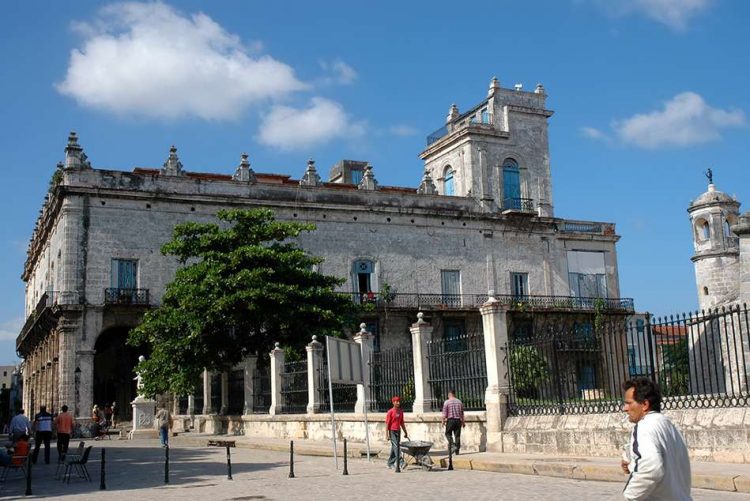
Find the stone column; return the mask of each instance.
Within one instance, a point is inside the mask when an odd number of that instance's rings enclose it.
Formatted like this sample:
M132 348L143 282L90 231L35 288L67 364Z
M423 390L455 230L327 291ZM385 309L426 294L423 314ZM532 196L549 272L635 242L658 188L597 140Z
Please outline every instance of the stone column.
M487 438L487 451L502 452L502 445L501 434L507 414L508 396L510 391L508 357L506 350L508 341L507 320L507 306L502 305L491 295L487 303L480 307L483 323L484 342L488 384L485 395Z
M203 377L203 405L202 414L207 415L212 414L211 402L212 398L212 374L209 370L204 370Z
M413 408L413 413L424 413L430 411L433 398L431 388L428 383L429 363L427 356L428 350L427 343L431 340L433 327L423 319L423 312L418 312L418 321L410 326L413 344L414 386L415 397Z
M59 356L59 362L57 366L58 374L58 399L59 405L67 405L74 417L79 417L77 409L76 394L76 387L75 383L76 379L76 341L78 330L78 326L64 317L59 320L58 346Z
M366 330L366 323L361 323L359 332L354 336L354 340L360 347L362 355L363 371L363 384L357 386L357 400L354 408L355 413L364 413L371 401L370 394L370 371L369 364L371 355L373 351L373 337L371 333Z
M257 366L257 355L251 355L246 358L244 362L244 399L243 414L247 415L252 413L255 392L254 383L254 376Z
M740 262L739 291L739 299L738 304L750 304L750 210L741 215L737 222L731 227L732 232L739 237Z
M279 348L279 343L275 343L275 347L270 353L271 379L271 406L268 413L272 415L280 414L282 409L282 396L281 392L282 388L282 376L284 372L284 364L285 360L284 351Z
M78 411L81 417L90 417L93 406L93 398L94 376L93 372L94 366L94 350L79 350L77 353L80 381L78 391L79 392Z
M317 336L312 336L312 341L306 346L307 358L308 399L307 413L311 414L320 412L322 402L320 389L321 383L321 376L323 368L323 344L317 341Z
M192 417L195 413L195 398L193 395L189 395L188 397L187 414Z
M224 370L221 374L221 405L219 413L221 415L227 415L228 411L229 403L229 372Z

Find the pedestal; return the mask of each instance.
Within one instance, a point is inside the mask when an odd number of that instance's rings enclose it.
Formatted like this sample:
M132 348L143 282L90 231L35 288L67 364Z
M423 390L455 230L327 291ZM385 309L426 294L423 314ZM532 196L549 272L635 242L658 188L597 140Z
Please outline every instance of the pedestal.
M155 426L155 419L154 421L156 401L139 396L132 402L133 414L133 427L129 434L129 439L144 438L158 438L158 431Z

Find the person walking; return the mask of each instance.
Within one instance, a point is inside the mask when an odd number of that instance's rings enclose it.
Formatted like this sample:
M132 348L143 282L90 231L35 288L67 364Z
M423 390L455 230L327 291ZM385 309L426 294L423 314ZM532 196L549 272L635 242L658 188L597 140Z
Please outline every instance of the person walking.
M57 431L57 440L58 462L60 463L64 461L68 449L73 427L73 417L68 411L68 405L63 405L61 409L62 412L55 418L55 427Z
M11 442L15 442L23 435L29 436L32 428L29 418L25 414L25 409L20 409L18 414L11 419L9 427L10 437Z
M118 409L116 403L117 402L112 402L111 406L112 412L112 428L117 428Z
M171 415L164 405L157 412L155 416L155 420L159 428L160 441L161 447L168 447L168 440L169 430L172 426L172 419Z
M401 407L401 400L399 396L395 396L391 399L393 407L387 411L385 422L386 426L386 440L391 442L391 449L387 464L389 468L394 468L400 456L399 452L400 442L400 435L402 429L406 440L408 436L404 421L404 413Z
M39 450L43 441L45 449L44 453L45 459L45 464L50 464L50 442L52 434L52 428L53 418L51 414L47 412L45 404L40 407L40 412L36 414L34 421L35 439L35 445L31 463L36 464L38 458Z
M444 402L442 410L443 424L445 427L445 435L449 446L455 455L459 454L460 449L461 429L465 426L464 415L464 408L462 402L456 396L454 389L448 389L448 399Z
M635 426L632 433L628 457L622 460L621 467L629 476L623 492L624 498L628 501L656 500L691 501L691 473L688 452L682 436L672 422L660 413L662 396L658 386L648 378L637 378L624 382L623 388L625 392L623 410Z

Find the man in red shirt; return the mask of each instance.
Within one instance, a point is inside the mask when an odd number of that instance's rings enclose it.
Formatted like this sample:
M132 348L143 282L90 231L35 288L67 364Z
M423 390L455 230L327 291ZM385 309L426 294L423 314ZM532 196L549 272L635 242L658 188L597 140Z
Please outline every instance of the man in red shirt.
M408 439L408 434L404 422L404 413L401 409L401 402L399 396L393 396L392 401L393 407L387 411L385 423L386 425L386 440L391 441L391 449L388 461L388 468L394 468L399 455L400 437L401 430L403 430L405 438Z
M55 418L55 424L57 431L57 440L58 462L63 462L69 446L69 443L73 428L73 417L68 411L67 405L62 405L62 412Z

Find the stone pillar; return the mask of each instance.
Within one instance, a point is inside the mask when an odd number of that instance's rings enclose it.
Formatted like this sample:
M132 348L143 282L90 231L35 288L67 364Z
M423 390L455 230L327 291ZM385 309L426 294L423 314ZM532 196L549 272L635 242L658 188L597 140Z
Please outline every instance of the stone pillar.
M192 417L195 413L195 398L193 395L189 395L188 397L187 414Z
M58 373L58 401L60 406L64 405L68 405L70 411L74 417L78 417L76 394L76 340L78 330L77 326L64 317L59 320L58 343L59 358L57 367Z
M90 417L93 406L93 397L94 379L93 375L95 350L80 350L77 352L78 364L77 368L80 368L80 376L78 392L78 407L79 417Z
M247 415L252 414L254 397L255 396L254 379L254 375L257 368L257 355L251 355L246 358L244 362L244 399L243 414Z
M179 409L180 411L179 404L179 396L175 394L174 393L172 400L172 408L171 413L175 415L179 414Z
M284 370L285 355L283 350L279 348L279 343L275 343L275 347L270 353L271 379L271 406L268 413L272 415L280 414L282 409L282 396L281 392L282 388L282 377Z
M317 341L317 336L312 336L312 341L306 346L307 358L308 397L307 413L310 414L321 412L321 378L323 367L323 344Z
M221 415L228 415L229 399L229 372L224 370L221 374L221 405L219 413Z
M428 351L427 343L431 340L433 327L423 319L423 313L419 312L417 316L419 321L411 325L410 329L412 337L414 374L414 387L415 397L413 408L413 413L424 413L430 411L433 397L431 389L428 382L429 366L429 362L427 356Z
M373 351L373 335L366 330L366 323L361 323L359 332L354 336L354 340L360 347L362 355L363 371L363 384L357 386L357 400L354 408L355 413L364 413L371 401L370 394L370 375L369 364L371 355Z
M204 370L203 377L203 405L202 414L207 415L212 414L211 402L212 400L212 374L209 370Z
M487 451L502 452L502 439L501 434L507 414L508 396L510 391L508 357L506 350L508 341L507 320L507 307L499 302L491 295L489 301L480 307L483 323L484 342L488 384L485 395L487 438Z

